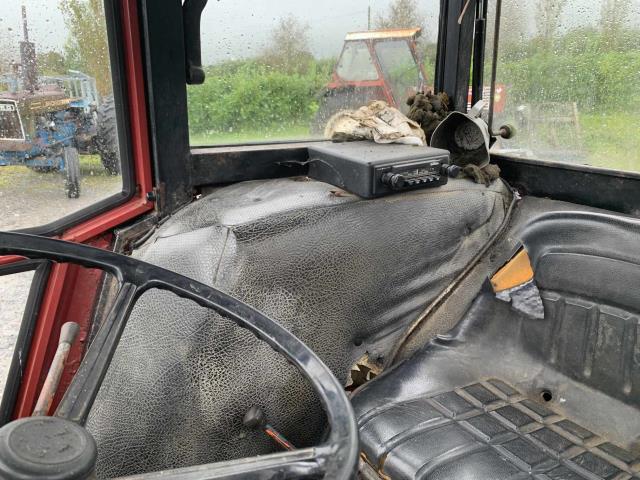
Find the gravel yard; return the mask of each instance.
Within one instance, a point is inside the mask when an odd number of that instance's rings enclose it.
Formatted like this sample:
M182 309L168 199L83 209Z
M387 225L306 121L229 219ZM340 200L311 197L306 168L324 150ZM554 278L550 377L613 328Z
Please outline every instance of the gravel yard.
M0 230L6 231L42 225L53 221L93 204L102 199L121 191L121 177L107 175L97 156L81 156L81 194L79 199L67 199L64 188L64 174L59 172L39 173L20 166L0 166L0 203L2 207L0 218ZM33 273L27 272L19 274L0 276L0 396L3 391L19 328Z

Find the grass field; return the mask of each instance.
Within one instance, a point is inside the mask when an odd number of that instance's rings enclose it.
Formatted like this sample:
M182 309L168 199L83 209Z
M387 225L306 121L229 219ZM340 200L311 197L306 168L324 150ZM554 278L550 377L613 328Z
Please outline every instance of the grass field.
M582 139L591 165L620 170L640 171L640 114L636 115L623 113L596 115L592 114L579 116L582 129Z
M636 115L627 113L617 113L613 114L580 114L580 125L581 131L578 145L574 137L570 143L562 146L567 150L576 149L585 159L585 163L595 166L619 170L640 171L640 114ZM281 140L303 140L312 138L307 125L301 125L278 131L249 131L209 134L211 135L195 134L191 136L191 144L200 146L250 143L259 142L271 142ZM558 135L562 142L562 132Z
M42 182L49 184L54 176L58 176L62 181L64 178L64 172L46 172L48 173L37 172L23 166L4 166L0 168L0 189L16 182L29 182L34 189ZM111 175L105 170L98 155L80 155L80 166L82 181L84 186L89 189L98 185L102 186L105 182L117 184L121 182L119 178Z
M198 146L204 146L261 142L268 142L294 140L303 140L312 138L309 129L309 125L299 125L281 129L271 130L266 129L261 131L244 131L206 134L191 134L190 139L191 145Z

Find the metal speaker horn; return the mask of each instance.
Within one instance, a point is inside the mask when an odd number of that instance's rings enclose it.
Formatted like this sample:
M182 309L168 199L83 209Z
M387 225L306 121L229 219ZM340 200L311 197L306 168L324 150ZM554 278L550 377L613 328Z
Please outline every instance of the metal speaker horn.
M463 167L469 164L475 164L481 168L487 165L490 160L489 152L491 137L487 123L479 117L483 106L483 101L478 101L467 114L456 111L451 112L437 127L434 131L431 139L430 146L450 151L450 163Z

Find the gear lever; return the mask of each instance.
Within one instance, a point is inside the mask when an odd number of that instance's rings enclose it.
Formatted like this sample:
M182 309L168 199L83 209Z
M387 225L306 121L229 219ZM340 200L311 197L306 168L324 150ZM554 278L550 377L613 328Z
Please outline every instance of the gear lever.
M72 345L79 331L79 325L74 322L66 322L61 328L59 342L55 355L38 399L32 416L46 416L51 406L55 394L58 388L63 371Z
M247 427L254 429L260 429L268 436L274 440L281 447L286 450L295 450L295 447L281 434L268 423L266 417L261 409L257 406L253 406L246 413L243 420L243 424Z

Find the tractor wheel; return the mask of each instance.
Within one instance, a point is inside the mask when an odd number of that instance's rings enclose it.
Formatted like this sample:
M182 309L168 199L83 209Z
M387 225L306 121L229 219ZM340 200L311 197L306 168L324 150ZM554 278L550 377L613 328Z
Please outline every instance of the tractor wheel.
M96 147L104 167L110 174L117 175L121 173L121 166L118 143L116 113L113 95L104 98L103 102L97 110L97 126Z
M75 147L65 147L63 153L66 177L65 188L68 198L79 198L80 194L80 161L78 151Z

